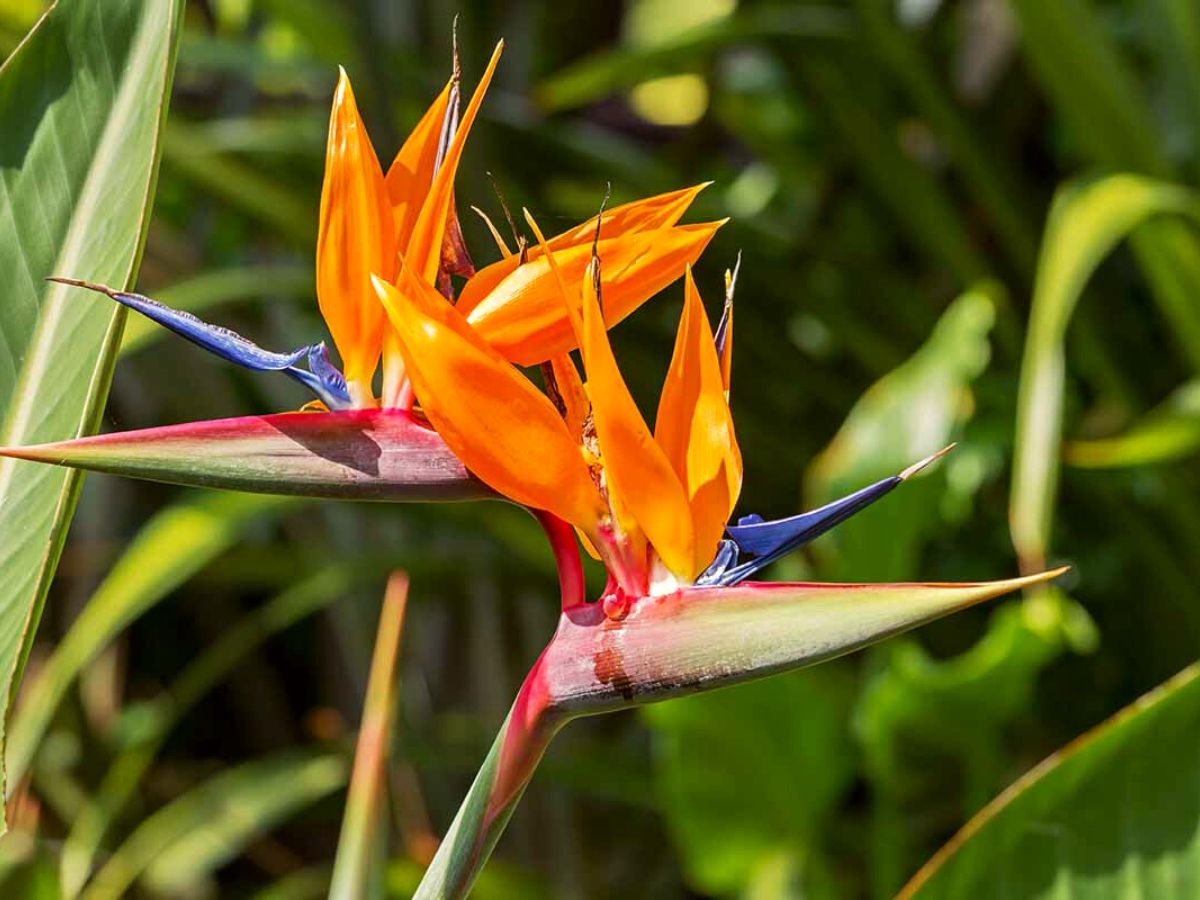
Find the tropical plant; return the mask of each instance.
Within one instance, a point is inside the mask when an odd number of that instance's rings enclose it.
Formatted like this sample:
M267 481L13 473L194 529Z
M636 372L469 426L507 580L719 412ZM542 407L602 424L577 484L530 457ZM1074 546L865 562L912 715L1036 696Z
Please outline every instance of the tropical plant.
M17 896L566 896L598 893L880 897L903 894L1086 895L1187 886L1196 815L1174 788L1189 780L1190 669L1018 780L1020 772L1196 657L1194 476L1197 246L1195 56L1200 21L1186 4L975 2L964 7L636 1L617 11L560 3L513 14L469 3L455 29L439 9L394 4L58 2L23 40L40 4L0 3L1 259L22 276L0 305L0 652L15 713L4 717L9 834L0 845L2 889ZM1016 588L1025 598L895 638L898 633ZM700 294L736 256L715 329ZM520 36L493 53L468 101L462 87L495 33ZM90 479L64 551L84 469L142 480ZM953 582L1008 571L1011 546L1023 578ZM96 432L115 370L107 433ZM220 359L162 340L171 331ZM1119 601L1137 583L1143 609ZM793 514L800 482L811 513Z

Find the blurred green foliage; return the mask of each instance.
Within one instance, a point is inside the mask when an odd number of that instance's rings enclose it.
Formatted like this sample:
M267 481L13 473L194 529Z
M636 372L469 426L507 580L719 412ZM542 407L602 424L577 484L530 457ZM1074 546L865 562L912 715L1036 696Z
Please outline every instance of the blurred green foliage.
M1200 176L1200 8L1187 0L959 0L514 2L191 0L140 287L272 346L300 346L322 333L309 284L327 108L338 63L346 66L384 161L447 75L453 14L469 84L500 35L508 46L461 170L457 199L502 219L488 171L513 207L528 206L548 230L591 216L611 181L614 202L711 179L689 220L732 216L697 269L713 314L722 271L741 250L732 398L748 474L740 511L784 516L891 473L953 440L961 445L948 459L812 548L776 564L777 578L947 580L1006 576L1018 566L1007 523L1019 378L1045 223L1055 191L1074 180L1121 170L1187 186ZM1200 364L1200 244L1186 221L1156 217L1107 257L1062 325L1062 429L1069 450L1053 500L1051 560L1075 565L1066 589L963 614L904 639L817 670L571 727L553 747L475 896L889 897L970 815L1035 762L1196 658L1200 643L1200 525L1195 404L1182 392ZM21 712L32 781L13 805L18 829L1 847L11 890L53 897L59 872L73 892L83 884L77 856L136 880L134 896L320 897L328 889L352 731L358 722L381 590L390 566L411 571L393 794L391 892L405 897L556 618L554 567L531 520L501 505L393 508L332 503L263 505L94 476L88 479L31 665L26 695L56 700ZM243 373L132 322L105 420L114 429L292 408L304 400L287 381ZM616 329L613 341L636 395L650 407L664 372L682 296L677 286ZM42 3L0 0L0 52L11 49ZM147 828L165 821L188 866L149 865ZM486 229L463 215L477 263L491 260ZM290 791L238 794L264 770ZM222 793L252 809L215 837L210 826L234 816Z

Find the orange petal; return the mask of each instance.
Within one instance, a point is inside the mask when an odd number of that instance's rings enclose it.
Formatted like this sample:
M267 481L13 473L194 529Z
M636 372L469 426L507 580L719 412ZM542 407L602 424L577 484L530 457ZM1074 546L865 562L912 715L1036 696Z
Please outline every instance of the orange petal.
M316 283L319 305L343 362L345 374L354 392L369 394L371 381L380 353L385 318L369 279L372 274L394 279L397 265L392 214L381 168L357 108L349 79L342 69L334 97L329 128L324 181L322 190L316 264Z
M600 240L642 231L650 231L675 225L684 214L699 193L712 182L707 182L698 185L637 200L606 210L601 215ZM549 248L556 251L567 247L582 244L590 245L596 238L596 216L547 241Z
M604 211L599 238L603 240L643 231L655 230L675 225L701 190L709 183L699 185L638 200ZM517 268L519 260L510 254L497 237L502 246L503 259L482 269L465 286L457 303L467 314L481 303L489 293ZM556 251L577 245L591 245L596 235L595 216L585 222L547 241L549 248ZM543 252L540 246L529 247L526 259L534 259Z
M567 352L575 346L574 336L550 266L544 254L516 269L473 308L463 292L458 305L481 335L507 358L520 365L534 365L558 353ZM604 314L610 328L651 297L680 277L685 267L699 257L723 221L673 227L600 241L597 250L604 262ZM590 243L555 251L554 257L567 284L578 284L591 258L592 249Z
M581 438L586 420L591 411L587 394L574 363L568 354L558 354L549 361L554 378L555 386L563 404L563 417L570 433L578 439Z
M689 266L685 278L685 299L673 355L659 403L654 435L687 490L696 537L693 575L710 563L741 488L742 464L713 335Z
M627 509L669 570L682 578L694 576L694 534L687 496L667 457L654 439L624 382L612 352L592 278L593 269L590 265L583 281L583 353L587 382L605 475L611 496Z
M420 210L432 187L434 179L439 144L453 92L457 86L452 78L427 110L409 135L389 168L385 179L395 221L396 246L401 254L407 256L408 244Z
M431 284L435 282L438 275L444 235L453 202L454 180L466 141L485 95L503 48L503 41L499 42L463 116L451 145L447 151L425 202L420 209L405 256L406 263L418 275Z
M461 315L435 289L404 266L397 288L375 278L375 288L397 334L424 412L445 442L474 474L497 491L519 503L551 512L591 533L603 513L600 499L578 444L549 400L527 379L476 335Z

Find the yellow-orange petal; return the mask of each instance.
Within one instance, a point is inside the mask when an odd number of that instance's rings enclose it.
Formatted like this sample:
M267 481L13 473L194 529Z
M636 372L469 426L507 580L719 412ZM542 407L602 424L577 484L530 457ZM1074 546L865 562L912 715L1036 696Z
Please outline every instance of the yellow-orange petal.
M570 433L577 439L582 439L583 431L587 417L590 413L590 403L582 381L571 357L567 354L558 354L550 360L550 364L555 383L555 387L563 405L563 417Z
M696 197L709 183L698 185L637 200L603 212L600 231L600 240L618 237L644 231L651 231L675 225ZM517 268L519 260L509 253L492 227L493 234L501 245L503 259L480 270L464 287L457 304L467 313L483 302L487 295ZM546 244L554 251L577 245L591 245L596 236L596 217L592 218L550 239ZM545 251L536 245L529 248L526 259L535 259Z
M422 116L407 138L388 169L385 179L394 215L396 246L401 255L407 256L408 244L420 210L433 185L440 140L456 83L452 78Z
M675 225L688 209L697 195L712 182L705 183L637 200L605 210L600 215L599 236L601 240L643 231L652 231ZM596 239L596 226L597 216L593 217L546 242L550 250L554 251L581 244L589 245Z
M397 287L375 278L375 288L398 336L423 411L450 448L474 474L497 491L519 503L550 512L591 533L604 511L578 444L549 400L523 375L481 340L460 314L434 288L404 266Z
M458 305L478 332L509 360L521 365L534 365L558 353L571 351L576 342L552 271L544 254L511 272L489 295L473 308L460 297ZM684 268L699 257L722 222L677 226L600 241L597 249L604 265L604 316L609 327L614 326L650 298L682 276ZM554 251L554 258L567 284L579 284L592 256L590 243Z
M384 315L369 279L373 273L392 280L397 268L392 212L381 168L356 105L349 78L342 69L334 97L330 119L316 255L316 284L319 306L342 360L347 380L368 392L381 348Z
M709 322L689 267L685 275L685 299L674 350L660 399L655 427L655 437L687 491L696 538L693 574L698 573L712 560L727 520L741 491L742 463L725 391L722 370Z
M464 113L454 138L443 159L428 195L418 214L405 255L406 265L427 282L434 283L438 274L445 231L453 202L454 181L465 143L476 118L504 46L501 40L497 45L486 69Z
M605 476L611 496L626 509L669 570L681 578L690 579L694 574L695 539L688 498L670 463L648 428L620 373L608 339L603 317L592 279L593 267L589 266L583 281L583 355L589 393Z

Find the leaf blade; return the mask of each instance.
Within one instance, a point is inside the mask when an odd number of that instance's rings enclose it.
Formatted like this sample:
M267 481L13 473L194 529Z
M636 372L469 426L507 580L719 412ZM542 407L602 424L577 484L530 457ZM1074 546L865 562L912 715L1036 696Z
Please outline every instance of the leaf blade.
M5 443L42 441L94 432L107 390L123 318L109 307L68 297L60 285L47 286L41 279L65 270L117 284L131 284L139 261L156 180L160 133L172 80L182 4L126 0L98 5L66 0L53 6L0 70L0 269L24 276L14 280L0 314L0 433ZM43 470L6 459L0 463L0 531L7 536L0 551L0 702L10 703L63 541L80 482L77 474Z

